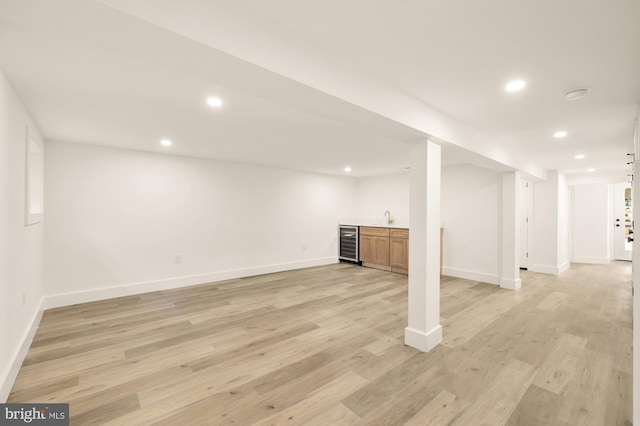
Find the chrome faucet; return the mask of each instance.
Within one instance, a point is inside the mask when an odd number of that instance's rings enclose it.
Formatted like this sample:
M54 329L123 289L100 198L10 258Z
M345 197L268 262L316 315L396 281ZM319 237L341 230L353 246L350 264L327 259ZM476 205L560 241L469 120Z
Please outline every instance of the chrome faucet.
M385 216L387 219L387 224L391 224L392 223L390 211L386 210L388 211L385 211Z

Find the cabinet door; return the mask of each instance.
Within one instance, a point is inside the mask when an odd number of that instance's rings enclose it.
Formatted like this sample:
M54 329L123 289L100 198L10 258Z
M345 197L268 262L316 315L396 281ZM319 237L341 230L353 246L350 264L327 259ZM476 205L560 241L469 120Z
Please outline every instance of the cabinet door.
M373 263L384 266L389 266L389 238L385 237L374 237L374 246L373 250L374 254L374 259Z
M360 240L359 238L360 243L359 250L360 251L359 260L365 263L374 263L374 249L373 251L374 243L374 238L376 237L365 235L360 235Z
M360 234L362 235L366 235L384 237L389 237L390 232L390 228L374 227L360 227Z
M408 271L408 239L392 238L390 240L390 266L392 267L392 271L406 274Z

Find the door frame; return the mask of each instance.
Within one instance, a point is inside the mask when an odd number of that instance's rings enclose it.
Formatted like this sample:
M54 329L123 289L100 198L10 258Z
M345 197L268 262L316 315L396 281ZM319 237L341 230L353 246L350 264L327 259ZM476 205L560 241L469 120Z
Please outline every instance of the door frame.
M532 240L531 236L533 204L533 182L521 178L520 196L521 198L518 208L519 215L518 219L520 224L520 259L519 264L521 270L528 270L530 261L532 257ZM526 233L526 241L522 240L524 226ZM523 201L526 202L526 211L522 211Z

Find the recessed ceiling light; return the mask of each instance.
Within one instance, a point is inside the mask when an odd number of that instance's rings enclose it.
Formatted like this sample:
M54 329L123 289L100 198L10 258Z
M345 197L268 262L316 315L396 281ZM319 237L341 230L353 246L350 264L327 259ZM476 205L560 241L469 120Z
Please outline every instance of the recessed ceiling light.
M344 168L344 171L348 173L352 171L351 167L348 166Z
M556 138L562 138L566 137L568 133L565 131L556 131L553 136Z
M585 157L585 155L583 154L577 154L576 156L575 154L575 159L584 159Z
M211 97L207 98L207 103L210 107L217 108L221 107L223 104L223 102L221 98L217 97Z
M593 172L596 170L594 168L591 168L587 169L587 172Z
M515 80L510 82L505 86L505 90L509 92L516 92L522 90L525 86L526 85L525 81L521 80Z
M172 141L168 139L164 139L160 142L162 146L168 147L172 145Z

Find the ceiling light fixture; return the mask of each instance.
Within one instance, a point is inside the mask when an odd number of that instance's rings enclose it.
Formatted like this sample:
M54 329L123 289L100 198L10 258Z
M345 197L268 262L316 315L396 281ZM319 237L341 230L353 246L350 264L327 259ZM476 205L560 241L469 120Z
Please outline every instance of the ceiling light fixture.
M566 137L568 133L565 131L556 131L553 136L556 138L562 138Z
M595 171L595 169L594 168L591 168L587 169L587 172L591 172L590 173Z
M578 160L586 158L585 157L585 155L583 154L577 154L576 156L575 154L575 159L579 159Z
M525 81L521 80L515 80L510 82L505 86L505 90L509 92L516 92L522 90L526 85Z
M348 166L344 168L344 171L348 173L352 171L351 167Z
M565 93L565 98L570 101L573 101L581 98L587 95L590 89L586 88L579 88L577 89L571 90Z
M172 141L168 139L164 139L160 141L161 145L168 147L172 145Z
M207 103L210 107L217 108L221 107L223 104L223 102L221 98L217 97L211 97L207 98Z

